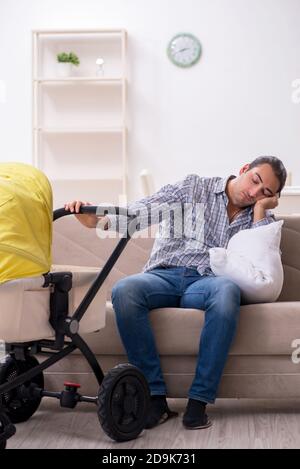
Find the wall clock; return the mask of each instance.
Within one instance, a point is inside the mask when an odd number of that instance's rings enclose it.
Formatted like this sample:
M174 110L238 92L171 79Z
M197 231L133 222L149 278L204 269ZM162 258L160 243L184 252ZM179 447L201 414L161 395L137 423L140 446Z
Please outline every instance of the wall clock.
M167 52L169 58L175 65L186 68L186 67L190 67L198 62L201 54L201 45L198 39L194 35L187 33L179 33L171 39L168 45Z

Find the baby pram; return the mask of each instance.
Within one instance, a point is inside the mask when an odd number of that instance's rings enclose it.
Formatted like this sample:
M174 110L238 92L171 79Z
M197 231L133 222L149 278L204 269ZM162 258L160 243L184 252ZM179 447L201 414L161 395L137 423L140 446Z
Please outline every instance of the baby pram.
M79 334L96 331L105 326L105 280L130 238L135 217L128 216L126 210L118 207L100 207L103 215L113 209L116 214L126 215L128 222L128 232L122 237L102 269L68 266L51 266L50 246L52 237L51 221L71 214L63 209L52 211L52 193L48 180L42 172L28 165L17 164L11 165L0 164L0 260L0 340L5 341L5 355L0 361L0 449L5 449L7 440L16 432L14 424L28 420L38 408L43 396L58 398L62 407L74 408L78 402L88 402L96 404L100 424L108 436L117 441L126 441L136 438L144 428L149 402L149 388L143 374L131 364L120 364L104 375L93 353ZM98 396L85 396L78 393L79 383L64 382L64 391L55 392L44 389L43 371L76 349L80 350L90 365L99 384ZM99 213L99 206L81 206L81 213ZM36 354L49 356L43 361L37 362ZM31 275L23 277L27 271ZM15 212L18 217L13 221Z

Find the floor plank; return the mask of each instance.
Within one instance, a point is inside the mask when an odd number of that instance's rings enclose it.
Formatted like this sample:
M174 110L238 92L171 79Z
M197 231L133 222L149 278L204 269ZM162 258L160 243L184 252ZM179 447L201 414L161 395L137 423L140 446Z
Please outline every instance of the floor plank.
M92 404L79 404L76 409L71 410L60 408L58 401L50 398L44 398L40 408L28 422L17 425L17 434L8 441L8 448L58 448L85 448L118 449L131 448L154 449L167 448L171 449L204 448L300 448L300 400L273 400L275 401L236 399L220 399L214 406L208 406L208 413L213 421L212 427L201 430L186 430L182 425L182 416L186 403L186 399L169 399L169 406L180 413L180 417L172 419L164 424L150 430L146 430L135 440L124 443L116 443L104 434L100 426L96 412L96 407Z

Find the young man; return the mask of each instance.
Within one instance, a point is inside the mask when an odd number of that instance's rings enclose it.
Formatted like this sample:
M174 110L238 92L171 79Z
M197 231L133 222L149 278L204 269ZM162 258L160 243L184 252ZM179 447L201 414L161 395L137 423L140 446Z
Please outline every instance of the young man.
M111 294L119 331L130 362L140 368L149 383L151 395L151 403L146 428L151 428L175 415L168 407L166 398L167 392L149 319L149 311L156 308L171 307L193 308L205 311L205 321L200 340L198 358L194 378L188 394L189 399L183 418L183 425L189 429L207 428L212 424L205 413L206 403L214 403L223 370L237 325L240 307L240 290L234 283L224 277L215 277L210 268L208 250L212 247L226 247L229 240L234 234L243 229L251 229L275 221L269 210L278 206L278 198L286 180L286 171L281 161L275 157L258 157L252 163L244 165L239 172L239 176L204 178L194 175L187 176L184 180L173 185L166 185L155 194L129 206L130 211L140 213L140 218L149 225L158 217L149 215L174 204L182 209L188 207L182 223L188 228L178 237L178 222L175 230L176 214L171 229L165 237L167 224L160 223L159 235L155 241L150 258L141 273L129 276L116 283ZM80 222L89 227L96 227L98 219L95 215L76 215ZM66 210L78 212L82 202L76 201L65 205ZM113 216L108 215L106 229L114 220Z

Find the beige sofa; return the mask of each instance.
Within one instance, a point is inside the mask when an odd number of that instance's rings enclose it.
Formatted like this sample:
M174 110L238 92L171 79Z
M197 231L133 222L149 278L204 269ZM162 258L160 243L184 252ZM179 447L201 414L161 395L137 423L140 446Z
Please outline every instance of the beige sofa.
M238 331L230 352L218 393L218 397L247 398L295 398L300 396L300 365L292 362L292 343L294 339L300 339L300 216L286 216L282 236L282 256L285 274L284 286L279 299L276 303L242 306ZM203 323L203 312L198 310L168 308L151 311L150 315L154 330L169 397L186 397L194 373L200 333ZM130 241L113 269L107 281L108 288L107 299L107 316L105 329L85 336L105 372L116 364L128 361L117 331L110 296L112 285L120 278L140 271L148 257L154 240L139 237ZM54 263L99 266L103 265L116 243L115 239L98 239L95 230L84 228L70 215L54 223ZM98 387L95 379L84 359L79 354L74 353L46 371L47 383L51 388L57 387L61 388L64 380L69 379L81 382L84 392L95 393Z

